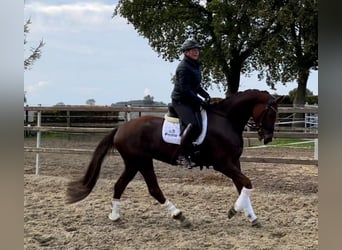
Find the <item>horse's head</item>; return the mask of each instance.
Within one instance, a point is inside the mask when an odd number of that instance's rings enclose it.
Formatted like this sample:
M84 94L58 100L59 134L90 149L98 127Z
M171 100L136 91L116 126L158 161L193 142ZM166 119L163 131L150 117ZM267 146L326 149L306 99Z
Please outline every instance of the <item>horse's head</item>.
M283 96L276 98L270 96L268 100L267 101L263 103L259 103L254 107L253 112L253 118L258 129L258 132L259 140L263 140L264 144L267 144L272 141L275 123L276 121L278 110L278 105L284 98L284 96Z

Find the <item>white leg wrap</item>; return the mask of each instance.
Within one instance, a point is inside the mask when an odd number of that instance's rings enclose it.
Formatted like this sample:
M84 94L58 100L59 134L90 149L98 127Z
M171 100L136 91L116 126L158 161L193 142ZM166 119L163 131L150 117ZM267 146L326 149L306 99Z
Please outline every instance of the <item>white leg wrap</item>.
M113 221L117 221L120 217L120 200L116 199L115 198L112 202L112 212L108 215L109 219Z
M244 211L245 215L248 217L251 222L255 220L257 218L252 207L250 199L250 196L252 189L248 189L244 187L243 187L241 191L240 195L234 205L234 209L239 212L240 211Z
M175 205L168 200L166 200L166 201L163 205L166 209L171 215L171 216L175 216L179 215L180 211L181 212L177 207L176 209Z

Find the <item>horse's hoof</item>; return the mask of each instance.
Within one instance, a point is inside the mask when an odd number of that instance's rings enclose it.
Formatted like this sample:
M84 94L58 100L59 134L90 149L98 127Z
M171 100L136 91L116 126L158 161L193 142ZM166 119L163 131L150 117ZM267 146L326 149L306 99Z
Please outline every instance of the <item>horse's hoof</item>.
M259 228L261 228L261 224L257 218L256 219L252 221L252 227Z
M185 217L180 210L178 213L172 216L173 219L181 221L185 219Z
M116 222L120 220L120 216L114 217L113 216L111 212L108 216L108 218L112 221Z
M235 215L236 215L237 212L234 208L233 206L228 212L228 218L230 219Z
M184 228L191 228L192 226L191 222L187 220L183 214L182 213L181 211L180 213L174 216L173 215L173 219L175 219L179 221L181 226Z
M191 222L185 219L185 220L181 222L181 227L186 228L192 228L192 226Z

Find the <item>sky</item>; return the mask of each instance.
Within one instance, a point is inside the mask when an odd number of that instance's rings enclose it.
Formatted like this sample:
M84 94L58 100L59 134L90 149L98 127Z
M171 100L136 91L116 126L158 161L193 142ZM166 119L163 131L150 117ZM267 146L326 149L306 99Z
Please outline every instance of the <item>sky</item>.
M24 47L24 58L28 55L30 47L36 47L42 38L45 43L42 52L42 57L33 65L32 69L24 71L24 89L26 93L27 105L34 106L51 106L61 103L68 105L84 105L88 99L94 99L96 105L110 105L119 101L140 100L147 95L153 96L155 101L170 103L170 96L173 86L170 79L174 73L179 61L169 62L161 58L148 44L148 40L138 34L134 27L124 19L118 16L111 18L117 1L113 0L87 1L63 1L54 0L34 1L26 0L24 7L24 21L31 17L30 32L27 37L28 42ZM296 82L275 85L277 90L272 90L264 81L258 81L256 72L250 77L241 76L239 91L254 88L284 95L298 86ZM307 88L317 95L318 91L318 71L312 71L309 78ZM212 97L224 97L224 93L215 88L207 90Z

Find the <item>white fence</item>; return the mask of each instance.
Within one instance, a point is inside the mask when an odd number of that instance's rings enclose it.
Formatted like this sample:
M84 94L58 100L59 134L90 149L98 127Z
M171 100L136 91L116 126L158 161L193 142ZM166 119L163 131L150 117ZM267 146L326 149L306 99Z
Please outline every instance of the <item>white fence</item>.
M51 131L68 132L94 133L95 132L108 132L112 130L112 128L97 128L75 127L41 127L41 116L44 111L68 111L69 116L71 111L113 111L124 112L127 120L129 120L133 111L139 116L149 113L164 115L167 111L167 107L122 107L80 106L65 106L59 107L24 107L25 111L37 112L37 122L36 126L24 126L25 131L37 131L37 140L36 147L24 147L24 152L32 152L36 153L36 169L35 173L39 175L39 153L56 153L87 154L92 153L94 150L76 149L44 148L40 147L41 137L41 132ZM309 119L307 124L314 125L309 128L315 128L310 132L300 132L292 131L282 132L276 129L275 137L280 138L290 138L313 139L315 142L314 159L312 160L265 157L241 157L240 160L247 162L276 163L314 165L318 165L318 134L317 130L318 126L318 107L313 107L295 108L279 107L279 113L301 113L310 114L310 116L306 116L305 121ZM243 135L246 138L257 138L257 133L245 131ZM278 126L283 123L279 122Z

